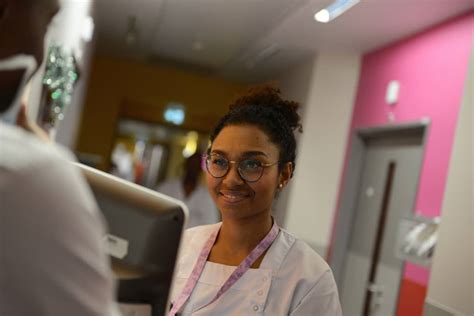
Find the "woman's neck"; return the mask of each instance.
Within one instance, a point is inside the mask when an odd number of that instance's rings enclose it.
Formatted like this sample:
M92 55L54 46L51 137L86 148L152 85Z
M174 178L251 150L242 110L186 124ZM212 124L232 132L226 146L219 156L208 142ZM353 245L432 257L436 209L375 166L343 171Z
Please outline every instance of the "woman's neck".
M230 265L237 265L246 258L249 253L262 241L271 229L272 225L272 220L270 212L265 212L254 217L242 219L228 219L224 218L218 237L210 255L209 260L215 262ZM263 258L263 257L258 260L257 267Z

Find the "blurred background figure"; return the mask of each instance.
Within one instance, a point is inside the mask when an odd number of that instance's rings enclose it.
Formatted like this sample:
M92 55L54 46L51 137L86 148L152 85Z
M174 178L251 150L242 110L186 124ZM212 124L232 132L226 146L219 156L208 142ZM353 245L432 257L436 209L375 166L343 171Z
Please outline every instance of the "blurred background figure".
M184 161L183 175L181 179L173 179L162 182L157 188L157 191L183 201L187 206L189 210L189 220L186 228L207 224L215 223L219 221L218 213L206 188L201 183L202 169L201 158L201 154L196 152Z
M124 145L120 143L114 149L111 156L112 166L110 173L116 176L124 179L130 181L134 181L133 156L127 150Z

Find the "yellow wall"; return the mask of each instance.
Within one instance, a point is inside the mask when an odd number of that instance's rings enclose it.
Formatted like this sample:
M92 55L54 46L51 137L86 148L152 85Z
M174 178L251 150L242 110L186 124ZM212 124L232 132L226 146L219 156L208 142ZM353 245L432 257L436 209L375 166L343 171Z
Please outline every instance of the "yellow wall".
M209 76L202 75L175 69L158 66L151 66L115 59L103 57L97 57L93 62L87 97L82 116L81 128L77 148L78 152L100 155L103 162L98 167L106 170L109 165L109 157L115 136L117 124L119 117L125 117L163 124L163 110L168 102L177 102L183 104L186 108L186 117L183 128L209 132L217 121L227 110L227 105L235 95L245 89L244 85Z

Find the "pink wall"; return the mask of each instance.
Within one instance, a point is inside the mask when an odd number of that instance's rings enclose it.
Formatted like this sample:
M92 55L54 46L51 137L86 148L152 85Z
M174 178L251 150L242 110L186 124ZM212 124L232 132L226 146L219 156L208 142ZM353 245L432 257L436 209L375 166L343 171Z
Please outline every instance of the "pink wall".
M354 107L346 154L346 159L340 187L342 188L347 167L351 136L357 128L379 126L389 124L388 113L392 112L395 118L393 123L397 124L418 121L427 118L431 121L427 136L424 160L421 171L420 180L414 212L430 217L441 215L441 210L455 130L467 73L470 52L473 48L474 22L474 10L416 35L363 56L357 96ZM397 316L414 315L421 315L429 277L429 270L407 262L404 268L403 285L400 290ZM392 80L398 80L400 84L400 92L398 102L393 108L384 101L387 84ZM334 230L338 215L336 211L331 240L331 245L334 240ZM330 260L332 248L330 246L326 257Z
M351 125L350 136L356 128L378 126L388 124L388 113L393 111L395 124L417 121L427 117L431 122L428 132L424 160L422 167L418 192L414 212L430 217L441 215L441 210L455 130L467 73L470 53L473 48L474 20L474 10L412 37L367 54L363 57L357 95ZM412 315L421 315L429 277L429 270L407 262L404 269L404 279L400 290L397 316ZM385 103L385 95L387 84L392 80L398 80L400 84L399 102L393 107ZM347 155L351 144L348 144ZM412 287L417 293L413 294Z
M388 123L387 113L391 110L395 117L394 124L417 121L424 118L429 118L431 122L428 132L424 161L422 168L415 210L419 214L431 217L440 215L448 168L454 137L455 129L467 72L470 52L473 42L474 12L472 11L415 36L367 54L363 58L357 96L351 126L351 134L355 128L383 125ZM422 285L426 285L429 278L429 270L410 264L405 265L405 277ZM385 103L385 94L387 85L390 80L398 80L400 84L399 102L393 107Z

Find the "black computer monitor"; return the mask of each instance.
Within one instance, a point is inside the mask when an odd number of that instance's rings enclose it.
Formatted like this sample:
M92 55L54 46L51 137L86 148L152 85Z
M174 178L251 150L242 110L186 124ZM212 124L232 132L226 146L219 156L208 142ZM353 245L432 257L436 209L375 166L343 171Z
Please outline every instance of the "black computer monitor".
M179 246L188 211L185 205L180 201L90 167L80 164L76 164L85 176L91 188L108 225L108 234L103 238L111 259L112 267L118 278L118 301L122 303L148 304L152 306L152 316L164 315L169 307L168 297Z

